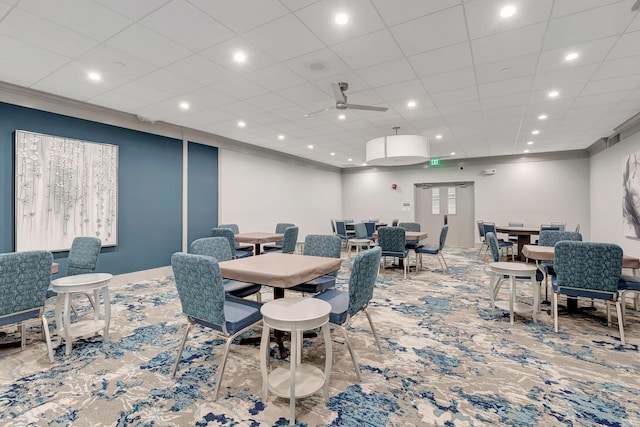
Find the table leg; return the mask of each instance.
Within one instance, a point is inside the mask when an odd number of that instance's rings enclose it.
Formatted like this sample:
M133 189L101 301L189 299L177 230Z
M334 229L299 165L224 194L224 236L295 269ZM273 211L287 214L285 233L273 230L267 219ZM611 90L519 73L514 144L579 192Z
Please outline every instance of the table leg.
M109 340L110 313L110 298L108 286L104 286L106 287L102 288L103 302L105 312L104 317L105 315L104 322L105 326L104 327L103 338L104 342L108 342ZM99 305L99 301L96 297L96 312L98 311Z
M291 334L291 342L290 365L290 425L295 425L295 402L296 398L295 385L296 381L295 380L296 374L298 346L298 332L292 329Z
M64 294L64 320L63 320L65 340L66 340L65 347L65 353L67 356L70 355L71 347L71 333L70 329L71 324L70 319L70 306L71 294L72 293L68 292Z
M510 286L510 298L509 302L510 316L510 324L514 325L514 307L516 288L516 280L515 275L511 275L509 276Z
M533 294L533 300L532 309L533 313L532 316L534 323L537 323L537 314L540 308L539 299L539 290L537 284L535 280L536 273L532 272L530 277L531 279L531 283Z
M268 363L269 353L270 331L270 327L263 323L263 329L261 338L260 351L260 364L262 376L262 383L263 399L266 400L268 395Z
M62 294L58 294L56 298L55 316L56 318L56 347L61 346L63 336L62 335L63 329L64 331L63 316L64 298Z
M524 260L524 255L522 254L522 250L524 245L530 244L530 238L531 236L527 234L518 234L517 239L517 244L518 248L517 249L518 251L516 255L516 258L520 260Z
M330 376L332 369L332 341L330 331L329 323L327 321L322 327L322 332L324 336L325 346L325 369L324 373L325 377L325 381L323 391L323 395L326 403L328 402L329 394L329 388Z
M255 243L254 245L255 255L260 255L261 253L261 244L259 243Z

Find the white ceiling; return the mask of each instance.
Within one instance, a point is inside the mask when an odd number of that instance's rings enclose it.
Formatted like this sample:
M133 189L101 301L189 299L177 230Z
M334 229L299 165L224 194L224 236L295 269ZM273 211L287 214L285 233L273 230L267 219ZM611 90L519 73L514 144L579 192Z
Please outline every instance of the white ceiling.
M400 126L400 134L421 134L429 138L433 156L464 158L518 154L529 148L532 153L582 149L613 133L613 128L640 111L640 13L631 11L633 0L185 0L0 0L0 80L18 85L218 135L340 167L363 164L367 140L394 133L393 126ZM349 82L348 102L388 107L386 113L346 109L346 120L339 120L336 108L306 117L307 113L335 105L330 82ZM518 8L511 19L500 18L499 11L507 2ZM340 11L349 14L349 24L335 25L334 16ZM231 58L238 49L247 53L247 61L240 65ZM100 73L103 79L93 83L86 76L91 71ZM563 59L570 52L580 53L573 63ZM179 102L189 102L189 111L180 110ZM560 93L554 100L546 95L553 89ZM406 105L410 99L418 104L412 109ZM237 126L239 119L247 123L243 129ZM543 121L537 119L543 113L549 117Z

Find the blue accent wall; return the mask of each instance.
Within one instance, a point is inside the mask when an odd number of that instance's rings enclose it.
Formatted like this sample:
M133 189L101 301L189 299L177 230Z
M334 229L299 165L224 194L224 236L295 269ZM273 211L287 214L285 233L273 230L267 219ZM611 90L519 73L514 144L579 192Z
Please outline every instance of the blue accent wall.
M182 238L182 141L174 139L62 115L4 103L0 103L0 229L0 252L14 252L14 135L14 130L24 130L96 142L119 145L118 246L103 248L98 262L97 271L119 274L170 265L170 258L173 253L181 250ZM54 253L62 274L66 274L66 262L67 252ZM216 184L216 196L212 199L216 205L212 213L217 220L217 150L215 156Z
M211 235L211 228L216 227L218 219L218 148L191 142L188 145L188 244L190 245L193 240Z

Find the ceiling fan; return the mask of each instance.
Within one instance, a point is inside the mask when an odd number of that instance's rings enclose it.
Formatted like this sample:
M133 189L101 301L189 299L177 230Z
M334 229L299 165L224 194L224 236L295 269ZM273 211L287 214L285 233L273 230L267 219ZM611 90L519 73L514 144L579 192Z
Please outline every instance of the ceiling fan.
M333 82L331 83L336 101L335 108L339 110L354 109L385 112L389 109L386 107L381 107L365 105L353 104L347 102L347 96L345 93L349 86L347 82ZM305 114L305 117L324 111L328 111L329 109L334 107L330 107L328 108L324 108L320 110Z

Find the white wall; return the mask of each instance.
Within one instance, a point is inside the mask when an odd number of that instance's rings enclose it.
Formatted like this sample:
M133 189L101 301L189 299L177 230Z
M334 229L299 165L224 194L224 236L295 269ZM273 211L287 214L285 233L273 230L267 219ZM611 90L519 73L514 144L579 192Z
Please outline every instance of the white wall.
M298 240L303 242L305 235L314 233L331 234L330 218L340 217L342 210L341 198L342 192L340 171L329 171L272 159L221 149L219 157L220 179L219 223L238 223L241 232L262 231L275 231L276 222L291 222L300 227Z
M494 222L499 225L506 224L509 219L521 219L530 227L553 221L567 222L567 229L574 229L579 222L585 239L589 239L589 158L583 157L563 160L555 160L465 165L462 171L458 166L439 168L429 168L346 171L343 176L343 216L358 220L371 217L379 217L381 221L390 222L394 217L404 221L414 221L414 183L425 183L473 181L475 191L475 218ZM496 168L497 174L483 177L481 171L489 168ZM402 211L404 202L411 203L410 212ZM391 187L393 182L399 186L395 191ZM480 242L476 232L475 241Z
M622 211L623 191L623 159L630 154L640 150L640 131L625 139L623 139L617 144L595 155L591 159L590 189L591 195L591 203L590 208L592 217L591 226L591 235L593 241L616 243L622 247L625 254L640 258L640 240L625 237L623 231Z

